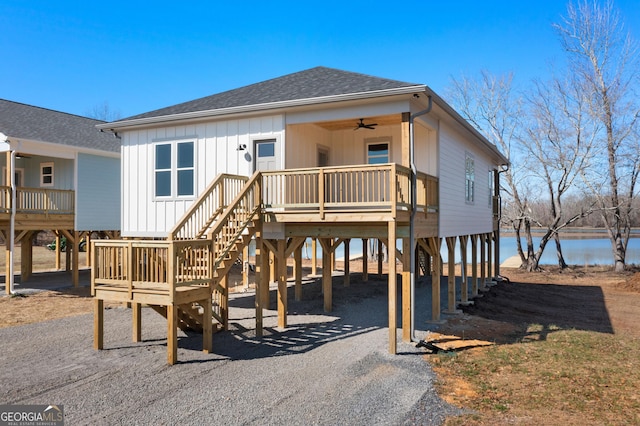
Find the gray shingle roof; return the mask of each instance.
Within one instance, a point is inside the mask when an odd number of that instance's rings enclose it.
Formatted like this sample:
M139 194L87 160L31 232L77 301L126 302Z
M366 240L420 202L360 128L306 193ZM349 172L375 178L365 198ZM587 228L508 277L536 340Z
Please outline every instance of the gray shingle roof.
M24 139L111 152L120 152L120 142L113 134L100 132L95 126L102 123L102 121L61 112L1 99L0 100L0 131L10 138Z
M120 121L125 121L153 117L167 116L177 114L272 103L277 102L316 98L357 93L362 93L423 85L381 78L362 74L324 67L316 67L310 69L213 95L126 118Z

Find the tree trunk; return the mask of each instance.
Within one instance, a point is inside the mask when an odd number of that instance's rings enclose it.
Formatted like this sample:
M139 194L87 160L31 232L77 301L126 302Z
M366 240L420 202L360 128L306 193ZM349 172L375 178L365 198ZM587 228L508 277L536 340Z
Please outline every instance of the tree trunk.
M564 259L561 246L560 238L558 233L554 233L554 238L556 246L557 257L558 261L558 265L560 269L564 269L568 267Z

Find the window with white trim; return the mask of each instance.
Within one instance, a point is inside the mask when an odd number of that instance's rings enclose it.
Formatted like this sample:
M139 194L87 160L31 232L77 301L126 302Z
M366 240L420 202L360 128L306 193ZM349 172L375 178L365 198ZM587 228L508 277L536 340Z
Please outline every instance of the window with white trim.
M473 203L475 198L475 163L474 159L468 152L465 156L465 199L466 203Z
M155 144L155 160L154 175L155 197L189 197L195 195L195 164L194 141L172 141L170 142L163 142Z
M40 187L49 187L54 186L54 162L47 162L45 163L40 163Z

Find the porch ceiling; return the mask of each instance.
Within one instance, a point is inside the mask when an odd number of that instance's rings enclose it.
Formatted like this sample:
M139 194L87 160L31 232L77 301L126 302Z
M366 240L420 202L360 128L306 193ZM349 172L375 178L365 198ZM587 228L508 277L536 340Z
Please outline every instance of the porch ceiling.
M391 115L350 118L349 119L320 122L315 123L319 126L329 131L350 129L351 130L355 129L360 118L363 118L365 124L376 123L378 126L395 125L402 123L402 114L391 114ZM368 131L368 129L362 129L359 131Z

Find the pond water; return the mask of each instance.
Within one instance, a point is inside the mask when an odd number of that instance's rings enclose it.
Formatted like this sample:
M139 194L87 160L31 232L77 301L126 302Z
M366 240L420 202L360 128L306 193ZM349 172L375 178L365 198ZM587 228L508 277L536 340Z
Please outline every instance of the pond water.
M605 237L593 238L581 238L577 235L572 235L568 237L564 236L561 241L564 258L568 265L613 265L613 258L609 239ZM501 263L513 256L517 256L516 239L512 236L504 236L500 238L501 244L500 261ZM640 264L640 238L636 237L629 240L626 260L626 264ZM557 258L555 244L552 240L546 247L540 262L541 265L557 265ZM352 238L350 246L350 258L362 256L362 240ZM303 246L303 257L308 260L312 255L310 238ZM368 251L370 258L374 260L377 247L375 241L370 239ZM441 252L442 258L446 262L448 257L447 244L443 242ZM342 260L344 256L343 244L336 249L336 258ZM460 261L459 245L457 245L455 256L456 263ZM540 237L534 237L534 250L539 246ZM466 258L471 259L471 250L469 245ZM318 243L318 256L320 259L322 251ZM401 249L400 241L397 247Z
M614 264L610 240L607 238L589 238L585 239L567 238L562 238L561 242L563 255L567 264L574 265L612 265ZM500 261L503 262L510 257L517 255L516 242L515 237L500 237L501 244ZM631 238L628 244L626 260L626 264L640 264L640 238ZM557 264L557 257L555 243L552 241L546 246L540 262L541 265L553 265ZM540 238L534 237L534 251L539 246Z

